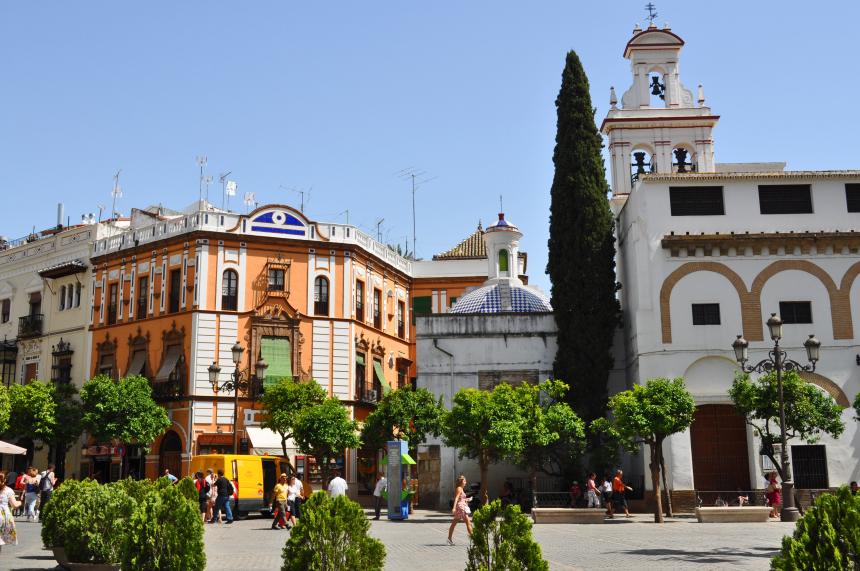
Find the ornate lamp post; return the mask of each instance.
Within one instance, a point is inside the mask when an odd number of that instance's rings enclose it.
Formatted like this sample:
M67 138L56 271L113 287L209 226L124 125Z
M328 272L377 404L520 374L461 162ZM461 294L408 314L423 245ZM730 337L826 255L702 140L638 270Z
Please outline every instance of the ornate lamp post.
M782 371L814 371L820 356L820 341L812 334L804 343L810 365L804 365L788 358L786 352L780 348L779 342L782 336L782 320L773 312L767 322L771 338L774 342L774 347L769 352L767 358L753 365L746 365L748 358L748 342L739 334L732 345L737 360L742 370L748 373L756 372L765 374L776 370L778 388L781 450L781 463L783 494L783 505L781 513L781 521L796 522L799 518L799 512L794 503L793 485L790 460L788 454L785 417L785 402L783 390Z
M232 359L235 366L234 372L229 379L219 385L218 379L221 369L216 360L208 369L209 381L214 391L218 392L225 391L234 391L233 436L233 453L238 455L238 433L237 426L239 395L239 391L249 392L252 382L256 379L263 379L268 365L262 357L257 360L255 367L255 376L251 376L249 371L241 372L239 366L245 349L237 342L231 347Z

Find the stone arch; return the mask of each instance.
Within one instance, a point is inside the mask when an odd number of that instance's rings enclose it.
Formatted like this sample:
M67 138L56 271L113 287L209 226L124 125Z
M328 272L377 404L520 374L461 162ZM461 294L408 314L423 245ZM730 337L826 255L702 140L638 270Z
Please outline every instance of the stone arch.
M664 344L672 344L670 307L669 303L672 291L676 284L684 277L692 273L700 271L709 271L722 275L733 285L737 292L741 303L743 334L749 340L757 341L762 339L762 324L760 318L760 310L752 319L748 309L750 302L750 294L747 290L742 278L726 265L718 262L687 262L680 266L665 278L660 293L660 303L662 338Z
M800 372L799 376L809 383L817 386L832 396L838 405L843 408L849 408L850 402L845 392L834 382L828 378L814 372Z
M169 469L172 474L178 477L182 477L182 458L183 444L180 436L172 427L162 435L158 448L159 454L159 460L158 477L162 475L165 469Z
M856 262L847 269L841 280L839 289L847 295L850 294L850 291L857 276L860 275L860 262Z
M762 322L761 307L761 294L764 286L769 279L778 273L789 270L803 271L810 274L819 279L826 289L829 297L834 339L851 339L853 335L853 327L848 292L837 287L834 281L828 273L819 266L807 260L780 260L772 263L763 269L755 278L752 283L751 292L755 306L750 309L758 316L758 321Z

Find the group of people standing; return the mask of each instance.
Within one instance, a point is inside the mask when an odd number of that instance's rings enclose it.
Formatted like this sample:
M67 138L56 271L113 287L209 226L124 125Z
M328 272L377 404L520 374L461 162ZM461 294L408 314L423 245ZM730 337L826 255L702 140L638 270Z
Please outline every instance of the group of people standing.
M296 524L296 519L300 517L301 508L304 498L304 490L302 482L294 475L288 475L281 472L278 483L273 487L273 502L272 507L273 521L270 529L289 529Z
M205 474L201 471L196 472L194 480L198 493L198 500L201 516L204 523L222 523L222 511L226 518L226 524L232 524L234 519L230 500L234 494L234 488L232 482L226 478L222 469L218 469L216 474L210 468Z
M627 492L632 492L632 488L624 483L622 470L618 469L612 479L608 474L599 480L594 472L589 473L586 482L586 488L584 497L579 483L575 481L570 489L571 507L580 507L584 499L584 507L593 508L605 508L607 517L614 518L615 513L624 511L626 517L630 517L629 509L626 498Z
M34 522L38 521L38 514L47 505L50 500L57 481L53 464L40 473L35 467L31 466L19 474L14 472L4 473L0 472L0 545L17 545L17 533L15 521L15 515L26 515L27 521Z

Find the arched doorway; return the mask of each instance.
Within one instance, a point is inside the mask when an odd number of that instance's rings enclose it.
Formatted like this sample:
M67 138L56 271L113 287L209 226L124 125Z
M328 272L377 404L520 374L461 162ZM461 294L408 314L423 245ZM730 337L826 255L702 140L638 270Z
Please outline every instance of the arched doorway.
M170 430L164 435L159 446L159 466L158 477L162 476L165 469L170 470L170 473L178 477L182 477L181 468L181 462L182 444L180 438L175 431Z
M749 458L745 420L732 405L703 405L697 407L690 433L694 484L697 491L725 491L748 490L750 486Z

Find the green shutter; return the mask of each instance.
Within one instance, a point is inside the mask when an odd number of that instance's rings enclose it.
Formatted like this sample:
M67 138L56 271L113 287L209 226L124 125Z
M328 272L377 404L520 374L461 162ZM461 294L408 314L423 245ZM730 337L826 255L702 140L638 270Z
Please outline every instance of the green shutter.
M356 357L356 364L363 366L365 365L365 358L363 354L358 354L357 352Z
M388 394L391 390L390 386L385 379L382 364L375 359L373 363L374 367L374 371L376 378L376 380L380 383L383 396Z
M415 323L415 315L430 314L432 311L432 296L418 296L412 298L413 305L412 306L411 319L413 326Z
M263 383L265 387L275 384L283 378L292 378L291 355L291 347L289 339L284 337L262 337L261 342L261 354L268 365L265 378Z

